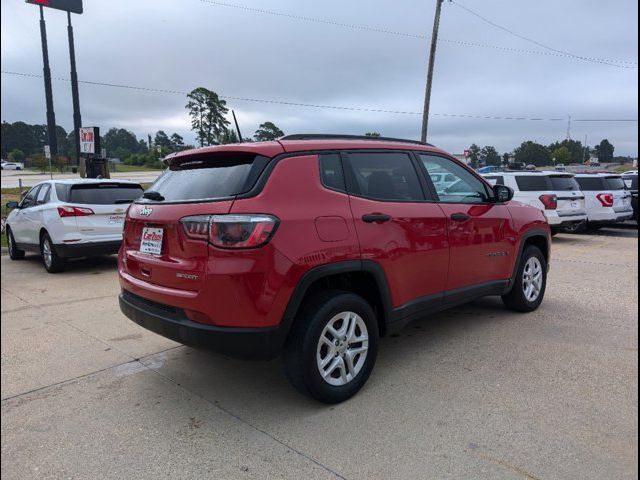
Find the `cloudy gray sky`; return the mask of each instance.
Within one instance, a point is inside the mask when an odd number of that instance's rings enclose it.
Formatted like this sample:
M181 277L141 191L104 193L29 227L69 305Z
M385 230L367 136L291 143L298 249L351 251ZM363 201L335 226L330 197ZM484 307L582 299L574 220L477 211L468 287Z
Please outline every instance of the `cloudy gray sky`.
M311 104L412 112L422 110L428 50L435 1L333 0L314 1L202 0L84 0L84 15L73 15L79 79L185 92L201 85L226 96ZM506 0L446 0L443 9L431 107L430 141L456 154L472 143L495 146L501 151L509 151L528 138L546 143L566 138L568 115L576 119L638 119L638 3L633 0L540 0L533 2ZM43 79L15 76L4 72L42 74L42 65L37 7L20 0L1 0L1 120L45 123ZM334 132L359 134L374 130L388 136L419 138L421 115L306 107L228 99L229 106L235 109L245 137L263 121L273 121L287 133ZM140 137L159 129L182 134L188 142L194 142L185 108L185 95L81 84L80 95L83 124L131 129ZM592 145L607 137L616 146L616 154L638 155L637 122L572 122L571 135ZM48 9L46 13L52 76L69 78L69 64L65 13ZM53 86L57 123L69 129L72 124L70 83L56 79ZM465 6L494 22L555 49L598 60L590 62L552 52L492 26L460 7ZM437 114L459 114L563 119L558 121L499 120L441 116ZM259 9L400 33L394 34L251 11Z

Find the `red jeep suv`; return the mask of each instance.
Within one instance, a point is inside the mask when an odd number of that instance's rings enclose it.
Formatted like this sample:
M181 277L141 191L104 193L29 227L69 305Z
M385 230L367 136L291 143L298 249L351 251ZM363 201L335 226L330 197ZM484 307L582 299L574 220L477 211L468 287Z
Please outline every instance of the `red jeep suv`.
M537 309L544 297L550 252L550 229L541 210L512 201L513 192L503 185L492 186L452 156L428 144L404 140L333 135L290 135L277 141L216 146L180 152L167 158L168 168L128 211L119 258L120 306L125 315L143 327L181 343L247 359L273 359L282 352L287 376L298 390L324 403L340 402L355 394L367 380L375 363L379 337L390 334L414 319L482 297L499 294L508 308L525 313Z

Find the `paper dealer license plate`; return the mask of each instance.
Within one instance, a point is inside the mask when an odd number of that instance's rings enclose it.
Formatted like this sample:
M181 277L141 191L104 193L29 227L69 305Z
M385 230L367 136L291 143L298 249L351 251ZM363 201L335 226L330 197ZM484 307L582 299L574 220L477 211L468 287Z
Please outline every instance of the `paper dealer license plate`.
M141 241L140 246L140 252L152 254L156 255L160 255L162 250L163 230L162 228L158 228L144 227L142 233Z

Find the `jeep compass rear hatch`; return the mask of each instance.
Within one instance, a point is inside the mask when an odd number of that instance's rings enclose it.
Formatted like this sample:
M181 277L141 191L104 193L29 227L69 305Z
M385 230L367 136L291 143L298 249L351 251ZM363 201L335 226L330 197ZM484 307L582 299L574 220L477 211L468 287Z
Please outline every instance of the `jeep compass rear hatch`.
M236 196L250 191L267 164L268 158L248 152L212 152L174 158L169 167L144 194L144 198L133 204L129 210L125 226L123 246L123 269L131 276L162 287L186 291L198 291L203 284L209 252L210 219L216 216L228 214Z

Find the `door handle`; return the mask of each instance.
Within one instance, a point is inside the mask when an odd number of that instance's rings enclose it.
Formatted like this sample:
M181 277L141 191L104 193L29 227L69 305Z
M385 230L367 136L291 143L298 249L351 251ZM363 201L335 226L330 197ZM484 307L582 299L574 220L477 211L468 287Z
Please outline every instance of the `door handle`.
M451 220L458 222L464 222L469 221L471 217L467 214L463 213L455 213L450 216Z
M367 223L379 223L386 222L390 220L391 220L391 216L386 214L376 213L372 213L374 214L366 214L362 216L362 220Z

